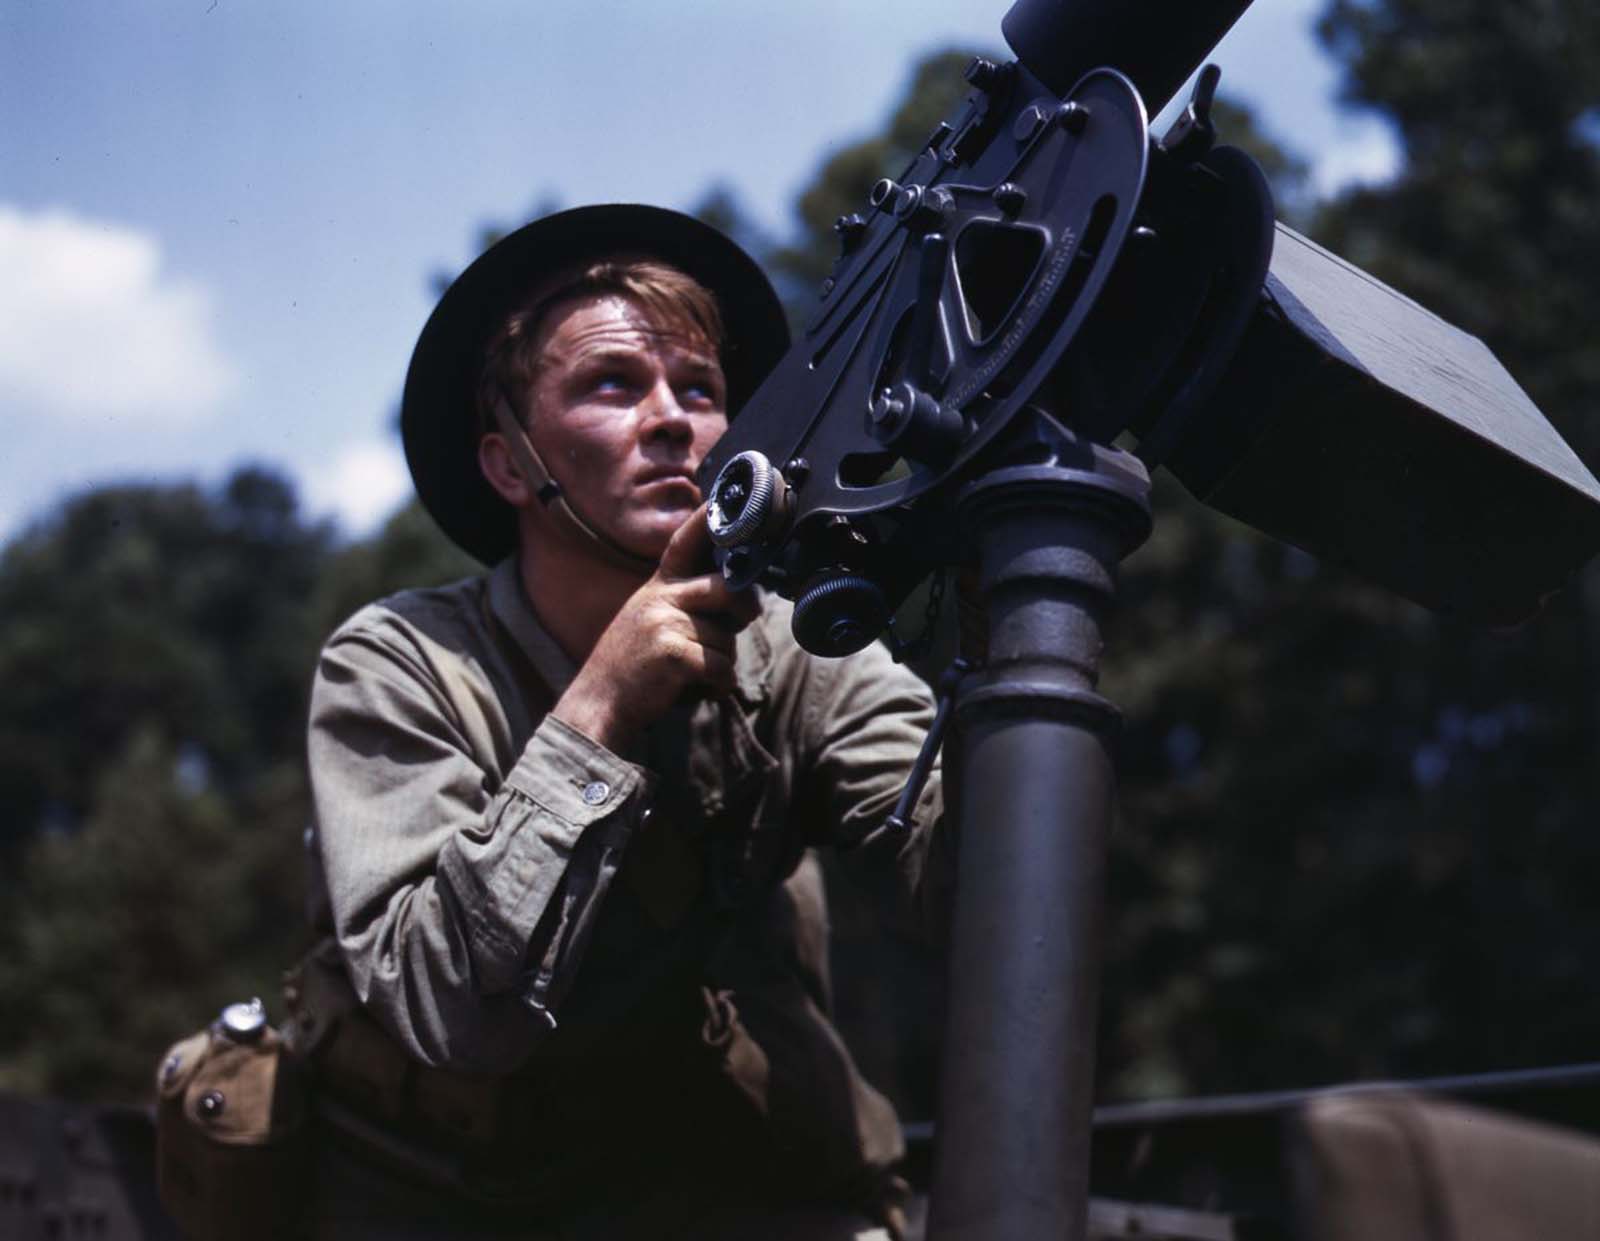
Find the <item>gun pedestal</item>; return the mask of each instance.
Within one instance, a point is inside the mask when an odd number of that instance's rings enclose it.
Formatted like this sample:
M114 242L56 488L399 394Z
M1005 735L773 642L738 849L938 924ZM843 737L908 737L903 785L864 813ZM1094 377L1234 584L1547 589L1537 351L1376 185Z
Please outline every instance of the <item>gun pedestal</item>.
M959 742L949 780L959 791L961 843L929 1237L937 1241L1016 1241L1085 1236L1106 841L1116 782L1108 749L1120 715L1095 689L1106 613L1114 599L1116 565L1149 535L1148 476L1137 458L1071 438L1049 434L1047 464L1008 465L986 472L961 493L960 511L979 561L989 638L988 663L964 682L956 701Z

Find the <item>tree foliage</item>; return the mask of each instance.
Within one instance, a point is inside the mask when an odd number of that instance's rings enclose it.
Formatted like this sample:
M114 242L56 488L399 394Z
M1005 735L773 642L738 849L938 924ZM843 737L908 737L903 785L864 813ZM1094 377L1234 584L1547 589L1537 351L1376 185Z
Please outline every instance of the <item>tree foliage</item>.
M192 750L218 785L232 792L247 784L263 755L291 755L299 745L295 711L311 634L302 602L315 587L331 541L327 529L301 523L290 487L276 475L248 467L237 472L216 496L192 487L110 487L82 495L11 543L0 563L0 678L9 690L0 720L0 804L6 808L0 840L13 845L46 825L71 830L87 816L99 772L147 720L158 719L172 744Z
M302 754L307 688L320 639L350 610L404 585L444 580L472 569L412 504L369 541L339 547L326 526L303 517L290 484L274 473L246 466L213 493L191 485L108 487L73 498L9 545L0 565L0 790L3 794L0 957L0 1084L83 1096L100 1093L138 1097L160 1048L231 1001L258 994L269 1000L305 937L300 844L308 813Z
M1561 429L1586 449L1599 446L1584 419L1600 381L1600 344L1589 329L1597 297L1593 273L1600 269L1600 219L1593 208L1600 190L1596 119L1600 114L1600 11L1580 0L1547 0L1528 6L1497 6L1486 0L1389 0L1382 4L1333 0L1318 29L1344 68L1344 97L1390 120L1405 154L1403 169L1395 182L1350 193L1325 211L1321 227L1342 252L1488 341Z

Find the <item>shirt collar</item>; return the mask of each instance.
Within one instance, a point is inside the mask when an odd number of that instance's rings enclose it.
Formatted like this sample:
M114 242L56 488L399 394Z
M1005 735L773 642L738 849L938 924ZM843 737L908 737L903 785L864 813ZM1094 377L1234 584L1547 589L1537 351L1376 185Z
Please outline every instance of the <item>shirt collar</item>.
M527 599L521 583L517 557L512 555L499 563L491 572L489 578L489 602L492 612L519 645L555 699L566 691L577 672L577 666L545 628Z

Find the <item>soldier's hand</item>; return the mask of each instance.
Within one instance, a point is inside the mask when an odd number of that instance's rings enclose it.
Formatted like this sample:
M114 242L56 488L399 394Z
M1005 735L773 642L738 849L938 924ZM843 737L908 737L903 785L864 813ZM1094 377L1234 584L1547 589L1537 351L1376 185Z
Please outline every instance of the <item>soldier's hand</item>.
M703 504L674 532L655 574L630 597L609 625L551 714L610 749L619 750L687 693L725 694L734 688L735 637L759 612L754 591L733 592L715 568Z

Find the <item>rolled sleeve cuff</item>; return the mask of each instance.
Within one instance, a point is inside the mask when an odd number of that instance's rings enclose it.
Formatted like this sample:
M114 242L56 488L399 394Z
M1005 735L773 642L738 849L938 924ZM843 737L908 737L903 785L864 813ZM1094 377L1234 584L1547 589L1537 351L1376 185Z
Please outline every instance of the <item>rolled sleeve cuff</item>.
M647 770L628 762L557 718L545 716L506 779L505 787L542 807L570 827L569 848L588 825L608 816L649 788L654 778Z
M624 841L654 784L653 774L621 758L560 721L547 717L538 727L496 797L489 818L492 827L487 839L457 840L458 847L440 861L454 888L478 895L464 902L469 920L474 961L483 992L490 993L516 989L527 971L529 950L540 923L549 910L581 838L596 825L616 826L619 844ZM583 903L593 894L575 890L572 874L563 901Z

